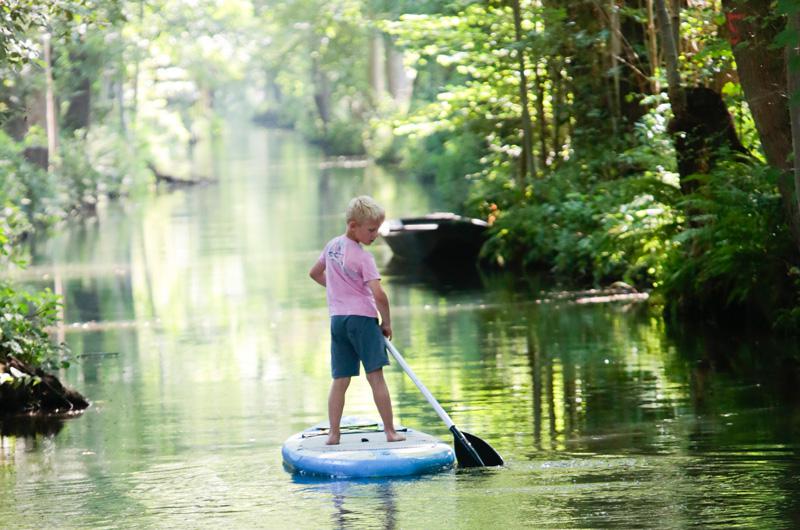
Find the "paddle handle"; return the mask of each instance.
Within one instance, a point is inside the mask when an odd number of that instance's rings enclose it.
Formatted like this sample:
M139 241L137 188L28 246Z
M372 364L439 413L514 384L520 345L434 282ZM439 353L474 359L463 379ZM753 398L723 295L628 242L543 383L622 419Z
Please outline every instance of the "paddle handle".
M413 371L399 352L388 338L384 338L388 350L394 358L422 393L448 428L451 429L454 425L453 421L447 413L441 406L423 383L418 379Z

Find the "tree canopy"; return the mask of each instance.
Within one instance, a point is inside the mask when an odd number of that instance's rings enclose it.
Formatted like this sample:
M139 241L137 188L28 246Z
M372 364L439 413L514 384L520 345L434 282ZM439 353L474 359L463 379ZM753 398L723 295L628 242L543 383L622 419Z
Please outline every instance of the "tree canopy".
M248 115L269 126L294 128L330 155L366 156L427 181L444 206L491 221L491 236L482 254L494 266L540 269L566 282L601 285L621 280L655 292L675 313L755 314L790 329L799 317L800 174L794 163L800 116L790 93L798 88L798 5L790 0L575 0L522 0L393 2L350 0L246 0L142 1L58 0L46 3L18 0L1 5L0 64L5 90L0 97L0 147L12 163L3 175L3 199L15 213L4 218L8 238L73 209L89 207L104 197L126 195L151 178L205 178L204 167L191 162L196 148L209 142L220 119L230 114Z

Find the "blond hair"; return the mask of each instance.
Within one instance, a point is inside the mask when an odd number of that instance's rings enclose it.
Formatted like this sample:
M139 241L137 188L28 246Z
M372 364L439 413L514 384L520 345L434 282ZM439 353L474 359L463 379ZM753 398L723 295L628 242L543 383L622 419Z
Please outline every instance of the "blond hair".
M364 195L353 198L348 205L345 213L347 222L354 221L360 224L367 221L377 221L385 218L385 210L379 205L369 196Z

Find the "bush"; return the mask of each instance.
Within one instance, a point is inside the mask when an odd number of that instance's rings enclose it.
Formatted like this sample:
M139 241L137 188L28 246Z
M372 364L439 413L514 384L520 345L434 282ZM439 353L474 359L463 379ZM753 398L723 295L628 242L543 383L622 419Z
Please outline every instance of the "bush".
M103 176L93 167L86 152L86 143L80 136L62 140L61 150L62 162L60 169L65 204L68 209L94 208L104 191Z
M28 162L22 154L25 145L16 142L4 132L0 130L0 203L6 210L0 215L6 228L3 234L12 241L16 241L17 237L31 230L35 224L42 226L52 224L61 213L58 203L55 179L44 170ZM33 133L27 141L28 146L35 143L36 131L33 127Z
M322 148L326 155L337 156L361 156L365 154L362 125L356 123L340 120L329 123L326 130L318 132L316 137L312 138L313 142L319 144Z
M672 312L717 314L721 312L738 313L743 317L756 315L774 320L779 310L791 307L798 302L798 286L791 275L792 267L797 258L777 187L777 173L766 166L738 161L728 161L721 164L711 174L694 177L699 181L699 188L684 200L682 207L688 212L687 227L675 238L676 244L665 263L666 273L662 292Z
M57 311L60 303L58 297L49 290L33 293L17 289L8 282L0 282L0 359L7 359L10 354L29 364L53 368L68 365L66 357L69 352L66 345L53 345L45 329L57 322Z
M661 262L676 228L677 214L666 199L678 193L675 188L654 174L586 184L586 191L577 191L577 186L563 185L563 174L557 173L536 183L524 203L496 209L496 221L492 227L489 240L484 248L484 256L501 263L515 263L524 267L547 268L559 277L598 284L622 280L645 288L657 283L662 274Z

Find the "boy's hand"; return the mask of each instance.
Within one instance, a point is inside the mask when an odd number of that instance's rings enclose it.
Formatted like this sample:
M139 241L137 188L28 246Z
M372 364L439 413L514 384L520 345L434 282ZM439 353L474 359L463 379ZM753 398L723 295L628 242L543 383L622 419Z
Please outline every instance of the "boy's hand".
M391 340L392 336L392 332L391 325L387 323L383 322L382 322L380 326L383 335L387 338Z

